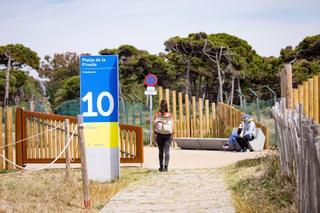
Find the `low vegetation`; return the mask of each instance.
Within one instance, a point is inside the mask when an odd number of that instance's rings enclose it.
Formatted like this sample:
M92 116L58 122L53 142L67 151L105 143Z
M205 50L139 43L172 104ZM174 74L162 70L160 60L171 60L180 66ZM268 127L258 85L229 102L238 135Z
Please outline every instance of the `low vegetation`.
M62 169L53 169L35 172L24 172L4 173L0 174L0 212L80 212L85 211L83 204L82 181L80 169L73 169L71 173L71 178L67 182L65 179L65 171ZM98 212L110 198L129 184L142 178L147 175L151 170L139 168L122 168L120 180L109 183L95 183L93 181L90 185L90 191L92 207L90 212Z
M234 204L238 212L244 212L248 213L253 212L297 212L294 202L295 198L295 183L288 177L280 174L280 166L278 154L271 154L264 157L254 159L244 160L223 169L223 171L226 177L227 184L231 191Z

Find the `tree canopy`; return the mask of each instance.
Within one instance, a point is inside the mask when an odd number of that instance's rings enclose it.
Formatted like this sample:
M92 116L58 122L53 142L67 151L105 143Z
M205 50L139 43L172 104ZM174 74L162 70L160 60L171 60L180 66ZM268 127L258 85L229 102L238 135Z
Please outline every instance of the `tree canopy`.
M39 70L39 76L45 78L47 81L46 85L47 89L47 93L53 109L58 105L64 101L72 99L79 99L79 92L80 88L79 83L79 55L73 52L62 53L56 54L52 57L46 55L43 62L42 60L41 66Z
M280 59L284 62L288 63L289 62L293 62L293 74L294 78L293 81L295 85L309 78L313 75L320 73L320 35L316 35L314 36L309 36L305 38L294 48L292 46L288 46L280 51L280 55L281 53Z
M204 32L192 33L185 37L175 36L164 41L164 52L157 55L139 49L131 45L122 45L116 48L105 48L100 50L99 54L104 55L115 54L119 55L119 65L121 93L125 96L130 95L144 99L144 78L149 72L158 75L158 85L179 91L184 91L190 94L215 100L238 103L237 89L246 93L246 89L253 89L263 98L269 98L268 93L263 87L269 84L279 95L280 91L279 73L284 63L293 63L294 76L293 83L297 84L315 74L320 74L320 35L310 36L303 39L296 47L288 46L281 49L279 57L265 57L258 55L248 42L238 37L224 33L208 34ZM37 70L40 76L46 80L47 92L53 109L66 100L79 99L79 55L72 52L61 53L45 57L41 64L36 52L20 44L9 44L0 47L0 69L5 70L8 62L9 54L12 59L12 69L10 81L10 93L12 98L18 94L41 95L40 84L26 73L23 69L26 65ZM0 72L0 87L4 87L5 72ZM4 95L2 90L0 96Z
M38 69L39 68L40 60L36 52L25 46L21 44L9 44L4 46L0 46L0 64L2 64L6 66L8 62L8 57L11 56L12 64L13 67L17 67L21 68L23 65L27 65L34 69Z
M33 91L39 91L40 87L41 86L30 83L30 78L33 78L28 76L28 69L35 69L35 70L39 68L40 60L36 52L25 46L21 44L10 44L6 45L0 46L0 63L2 70L0 67L0 87L4 89L0 93L1 100L3 100L5 93L6 72L8 67L13 67L9 73L9 95L12 101L14 98L15 100L26 99L34 95L30 90L24 88L32 88Z

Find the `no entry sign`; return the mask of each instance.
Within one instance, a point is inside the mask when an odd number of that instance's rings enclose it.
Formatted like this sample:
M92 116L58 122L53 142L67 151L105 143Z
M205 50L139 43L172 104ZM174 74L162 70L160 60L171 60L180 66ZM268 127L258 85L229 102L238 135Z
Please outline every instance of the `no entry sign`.
M144 80L144 84L149 87L153 87L157 85L158 79L156 75L152 74L148 74L145 78Z

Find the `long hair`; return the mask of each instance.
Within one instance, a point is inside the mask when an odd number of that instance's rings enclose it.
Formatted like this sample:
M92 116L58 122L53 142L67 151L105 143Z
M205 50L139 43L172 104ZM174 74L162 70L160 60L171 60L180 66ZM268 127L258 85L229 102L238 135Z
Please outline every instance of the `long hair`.
M168 108L167 101L164 99L162 99L160 105L160 110L161 114L165 114L163 113L168 112Z

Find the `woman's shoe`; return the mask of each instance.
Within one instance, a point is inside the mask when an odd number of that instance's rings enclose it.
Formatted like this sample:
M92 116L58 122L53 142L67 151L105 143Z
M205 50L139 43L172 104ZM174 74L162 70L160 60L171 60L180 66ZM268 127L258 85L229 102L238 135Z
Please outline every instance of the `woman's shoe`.
M160 172L164 171L163 166L160 166L159 170Z
M164 172L168 172L168 166L165 166L163 170Z

